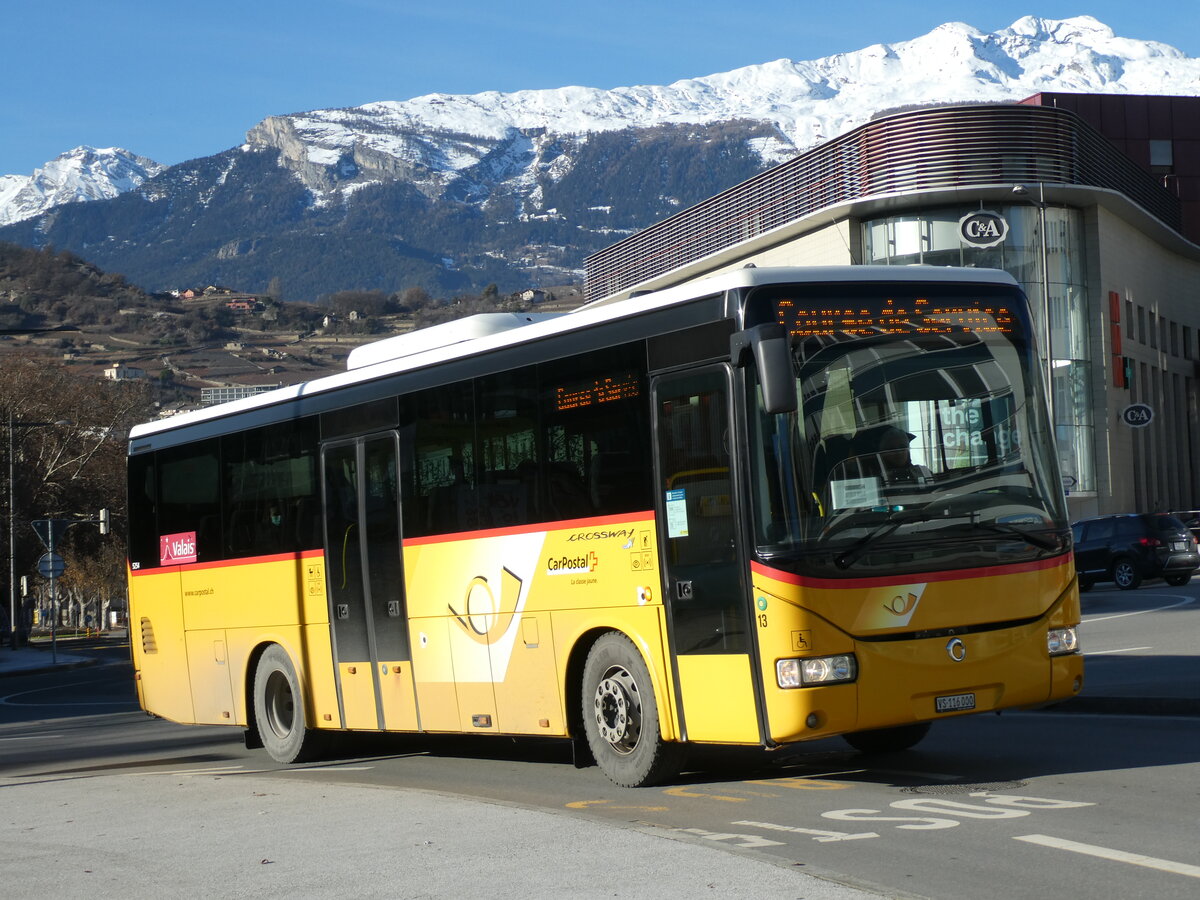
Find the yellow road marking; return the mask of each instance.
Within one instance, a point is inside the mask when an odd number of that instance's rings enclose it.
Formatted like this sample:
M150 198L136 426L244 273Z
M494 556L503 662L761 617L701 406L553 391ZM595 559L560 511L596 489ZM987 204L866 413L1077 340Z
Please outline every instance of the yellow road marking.
M607 809L650 811L656 812L661 811L667 811L670 807L658 806L649 806L609 805L611 801L605 800L585 800L571 802L566 804L566 808L579 809L585 809L594 806L603 806Z

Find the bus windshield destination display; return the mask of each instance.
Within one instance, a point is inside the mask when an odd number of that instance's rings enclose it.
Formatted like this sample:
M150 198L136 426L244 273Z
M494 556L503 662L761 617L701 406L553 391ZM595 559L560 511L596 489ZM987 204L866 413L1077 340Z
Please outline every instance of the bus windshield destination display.
M793 336L801 337L837 333L845 333L857 335L917 333L922 334L986 333L1010 335L1015 333L1020 319L1003 303L959 300L953 302L933 301L923 296L909 299L882 298L870 304L860 301L839 301L833 304L807 300L799 301L784 297L777 302L779 320Z

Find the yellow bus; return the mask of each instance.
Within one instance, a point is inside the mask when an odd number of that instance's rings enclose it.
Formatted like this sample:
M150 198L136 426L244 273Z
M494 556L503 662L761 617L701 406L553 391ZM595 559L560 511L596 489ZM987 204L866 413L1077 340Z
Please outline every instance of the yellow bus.
M863 752L909 748L940 718L1051 703L1080 691L1079 601L1068 525L1029 307L1013 279L1002 272L963 268L749 268L630 299L601 300L564 315L487 314L378 341L353 351L343 373L134 428L129 441L129 578L133 655L141 707L176 722L236 725L280 763L311 758L332 731L484 733L567 738L620 786L655 784L679 771L687 744L778 747L840 734Z

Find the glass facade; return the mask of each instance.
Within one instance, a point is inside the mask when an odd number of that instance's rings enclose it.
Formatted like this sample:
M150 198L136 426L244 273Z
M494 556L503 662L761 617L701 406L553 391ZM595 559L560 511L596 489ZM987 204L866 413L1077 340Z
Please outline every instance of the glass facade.
M864 263L879 265L925 265L1000 268L1015 276L1029 298L1051 389L1051 398L1060 467L1069 493L1094 493L1096 488L1091 368L1093 363L1089 346L1086 315L1087 292L1082 215L1078 210L1027 203L991 207L1009 226L1004 239L992 247L976 247L960 239L959 220L979 209L972 207L953 207L863 221Z

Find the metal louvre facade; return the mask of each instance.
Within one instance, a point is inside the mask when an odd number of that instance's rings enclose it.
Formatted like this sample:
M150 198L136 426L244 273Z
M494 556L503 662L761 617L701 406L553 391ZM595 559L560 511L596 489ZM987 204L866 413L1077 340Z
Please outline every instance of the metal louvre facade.
M1182 224L1179 201L1074 113L1054 107L1008 104L947 107L897 114L869 123L727 190L588 257L586 261L586 300L595 300L629 288L826 208L868 198L970 186L1029 183L1089 186L1118 191L1177 232Z

